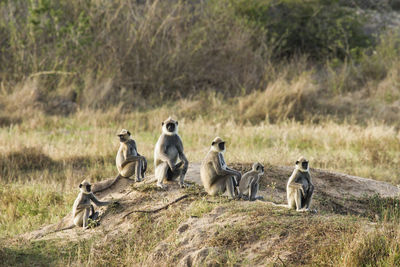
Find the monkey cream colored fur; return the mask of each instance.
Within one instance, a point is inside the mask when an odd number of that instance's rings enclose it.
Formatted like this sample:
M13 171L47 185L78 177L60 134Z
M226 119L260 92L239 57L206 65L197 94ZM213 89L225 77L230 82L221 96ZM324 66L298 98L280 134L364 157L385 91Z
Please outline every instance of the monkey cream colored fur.
M287 207L291 209L295 209L298 211L309 211L310 209L314 188L311 176L309 172L309 164L308 160L301 156L296 162L295 168L293 172L288 181L286 191L287 189L287 197L288 203Z
M120 140L120 146L116 158L116 165L120 175L123 177L128 178L136 173L136 179L139 183L143 178L144 180L144 175L147 168L147 163L146 159L137 152L137 148L135 140L131 139L131 134L127 129L122 129L122 131L117 135Z
M259 164L258 162L253 164L252 169L251 171L245 173L242 177L239 184L239 197L253 201L259 199L263 199L263 197L261 196L257 196L257 195L259 188L259 181L261 177L264 173L264 167L260 162Z
M74 203L73 208L73 222L75 226L82 227L86 229L88 226L88 218L94 219L94 217L98 215L97 211L95 214L93 206L91 203L92 200L97 206L103 206L111 204L110 202L104 202L100 201L96 198L91 190L91 184L85 180L79 185L80 192Z
M155 146L154 155L155 177L157 180L157 186L161 188L167 188L163 183L165 179L169 181L174 180L179 176L179 185L182 187L188 186L184 183L184 179L188 168L189 163L184 153L183 144L181 139L178 133L178 122L170 117L162 123L162 133L159 138ZM178 157L180 161L178 163Z
M206 192L211 195L216 195L219 193L224 193L227 191L231 199L236 198L234 189L237 184L237 181L241 179L241 173L228 167L227 166L224 159L225 146L225 142L220 137L216 137L213 141L210 149L202 163L200 171L201 179Z

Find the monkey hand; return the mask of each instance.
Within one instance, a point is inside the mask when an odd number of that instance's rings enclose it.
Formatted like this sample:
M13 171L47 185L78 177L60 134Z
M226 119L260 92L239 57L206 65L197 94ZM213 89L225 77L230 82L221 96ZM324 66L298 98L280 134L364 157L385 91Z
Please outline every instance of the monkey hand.
M179 182L179 183L180 188L186 188L191 186L191 185L184 182Z
M305 193L303 187L301 187L299 188L301 192L303 197L305 196Z
M162 188L160 189L166 190L168 187L166 185L159 183L157 183L157 187Z
M171 171L174 172L176 168L176 164L175 166L171 161L168 161L168 165Z

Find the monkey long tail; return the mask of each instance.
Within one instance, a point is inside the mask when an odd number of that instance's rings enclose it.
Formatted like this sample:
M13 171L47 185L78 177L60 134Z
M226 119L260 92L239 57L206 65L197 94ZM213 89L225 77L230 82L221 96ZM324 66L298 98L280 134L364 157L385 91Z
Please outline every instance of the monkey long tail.
M136 212L143 213L155 213L164 209L167 209L169 206L186 198L190 195L187 194L185 195L184 195L163 206L159 208L152 210L134 210L130 212L129 212L122 217L125 218L131 214Z
M94 184L93 187L92 192L95 193L103 191L109 188L115 184L120 178L122 178L124 177L119 174L112 180L108 180L98 183Z
M261 202L265 204L271 205L277 207L291 208L288 206L290 205L284 204L277 204L269 201L257 200L255 201L260 202Z
M71 224L73 225L70 225L66 227L59 229L54 230L46 233L42 233L38 234L34 237L35 239L43 237L48 235L54 233L66 230L73 229L75 226L75 224Z

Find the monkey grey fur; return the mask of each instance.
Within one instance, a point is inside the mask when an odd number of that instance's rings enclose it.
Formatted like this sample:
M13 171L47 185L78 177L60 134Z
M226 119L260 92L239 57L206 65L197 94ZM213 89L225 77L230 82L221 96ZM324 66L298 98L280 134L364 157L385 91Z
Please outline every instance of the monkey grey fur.
M137 152L137 148L135 140L131 139L131 134L127 129L122 129L122 131L117 135L120 140L120 146L116 158L116 165L120 175L123 177L128 178L136 173L136 179L139 183L143 178L144 180L144 175L147 168L147 160Z
M183 144L181 139L178 133L178 122L170 117L162 123L162 133L159 138L155 146L154 155L155 177L157 180L157 186L161 188L167 188L163 183L165 179L169 181L174 180L179 176L179 186L184 187L188 185L184 183L184 179L188 168L189 163L184 153ZM180 160L178 163L178 156Z
M301 156L296 162L296 166L293 172L288 181L287 186L287 195L288 203L287 207L291 209L296 209L296 211L310 211L311 202L314 190L314 185L313 185L311 176L309 172L309 164L308 160Z
M260 162L259 164L258 162L253 164L252 169L251 171L245 173L242 177L239 184L239 197L253 201L259 199L263 199L263 197L261 196L257 196L257 195L259 188L259 181L261 177L264 173L264 167Z
M241 177L241 173L228 167L227 166L224 159L225 146L225 142L220 137L216 137L213 141L210 149L202 163L200 171L201 179L206 192L211 195L216 195L219 193L224 193L227 191L230 199L236 198L234 189L237 184L237 181L240 181Z
M97 206L103 206L111 204L111 202L104 202L100 201L96 198L91 190L91 184L85 180L79 185L80 192L73 205L73 222L75 226L82 227L85 229L88 227L88 218L94 219L98 215L97 211L95 214L93 206L91 203L92 200Z

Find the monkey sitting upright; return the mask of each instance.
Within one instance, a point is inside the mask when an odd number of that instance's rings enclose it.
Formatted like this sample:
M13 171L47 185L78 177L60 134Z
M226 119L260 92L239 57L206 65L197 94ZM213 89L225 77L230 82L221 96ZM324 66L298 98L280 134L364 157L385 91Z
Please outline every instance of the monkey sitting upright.
M156 144L154 152L154 157L155 177L157 180L157 186L161 188L167 188L163 183L164 180L171 181L177 179L179 176L179 183L180 187L186 187L187 185L184 181L185 176L188 168L189 163L184 153L182 141L178 133L178 122L170 117L162 123L162 133L159 138ZM180 161L178 164L177 162L179 157Z
M263 199L263 197L261 196L257 196L257 195L259 188L259 181L261 177L264 173L264 167L260 162L259 164L258 162L253 164L252 169L251 171L245 173L242 177L239 183L239 197L247 200L254 201L258 199Z
M213 196L219 193L224 193L227 191L230 199L235 199L235 187L237 183L241 178L241 173L228 167L227 166L224 159L225 146L225 142L220 137L216 137L213 141L210 149L202 163L200 171L201 179L206 192Z
M120 175L123 177L128 178L136 173L136 179L139 183L143 178L144 180L144 175L147 168L147 162L145 158L138 153L135 140L131 139L131 134L127 129L122 129L118 136L120 140L120 146L116 158L116 165Z
M75 226L82 227L85 229L88 227L88 219L90 218L94 220L98 217L98 212L94 212L94 208L90 201L92 201L98 206L103 206L111 204L111 202L104 202L100 201L96 198L92 192L91 188L91 184L85 180L79 185L80 192L73 205L73 222Z
M309 170L309 164L308 160L301 156L296 162L296 167L289 179L287 185L287 195L288 203L287 207L291 209L296 209L296 211L309 211L310 209L314 188Z

